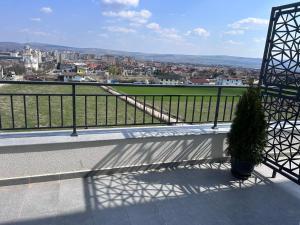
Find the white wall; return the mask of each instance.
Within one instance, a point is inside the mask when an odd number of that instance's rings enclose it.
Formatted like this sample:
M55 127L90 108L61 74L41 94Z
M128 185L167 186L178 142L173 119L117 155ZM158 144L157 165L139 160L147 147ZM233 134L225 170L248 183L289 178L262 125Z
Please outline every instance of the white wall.
M157 130L140 130L140 128L134 128L133 130L119 129L110 129L102 130L102 133L90 133L82 134L78 137L70 137L70 132L58 133L47 133L47 135L36 132L31 136L18 134L9 139L11 133L5 138L1 137L0 148L0 180L15 177L38 176L49 174L63 174L74 173L80 171L88 171L110 169L116 169L126 167L151 165L155 164L194 161L211 160L218 160L223 159L226 146L225 141L226 133L222 132L214 134L198 129L192 128L155 128ZM84 132L93 132L91 131L81 131Z

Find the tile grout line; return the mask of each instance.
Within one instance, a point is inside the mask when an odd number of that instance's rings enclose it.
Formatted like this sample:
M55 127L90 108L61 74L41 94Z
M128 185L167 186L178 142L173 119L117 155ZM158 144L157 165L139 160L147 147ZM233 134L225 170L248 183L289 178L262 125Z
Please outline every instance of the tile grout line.
M16 218L20 218L21 216L21 214L23 210L25 203L25 202L27 198L28 193L29 189L28 191L29 187L29 184L26 184L26 192L23 194L25 195L22 202L21 201L21 206L19 212L18 213L18 217Z

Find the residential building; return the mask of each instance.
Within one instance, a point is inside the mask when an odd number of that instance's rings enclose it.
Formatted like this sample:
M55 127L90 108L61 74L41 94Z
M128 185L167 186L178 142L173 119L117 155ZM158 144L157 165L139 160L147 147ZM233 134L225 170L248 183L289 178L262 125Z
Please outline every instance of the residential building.
M76 73L66 73L58 75L58 79L61 81L68 82L84 82L85 80L85 75L81 75Z
M216 85L227 86L242 86L243 84L242 80L238 78L228 78L218 77L216 80Z
M192 85L209 85L210 82L209 79L201 78L190 78L188 83Z
M161 75L157 75L156 78L157 79L159 84L166 85L177 85L181 83L181 76L180 76L176 74L163 74Z

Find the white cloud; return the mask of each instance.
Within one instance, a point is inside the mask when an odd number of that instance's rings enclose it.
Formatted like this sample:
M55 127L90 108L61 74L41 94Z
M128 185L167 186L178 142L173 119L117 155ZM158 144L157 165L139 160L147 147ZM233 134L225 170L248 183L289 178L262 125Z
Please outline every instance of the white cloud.
M122 10L124 11L115 12L111 11L105 12L102 13L103 16L112 17L114 17L128 20L135 23L143 23L141 24L147 23L148 19L152 16L152 13L150 11L146 10L137 11L127 10Z
M49 7L43 7L39 10L42 12L48 14L52 13L54 11Z
M224 34L231 35L242 35L246 32L244 30L240 30L236 29L238 30L231 30L224 32Z
M162 28L159 24L155 23L150 23L145 26L149 29L152 30L157 33L162 37L165 39L175 41L182 41L183 39L181 35L179 35L177 30L173 28Z
M106 27L102 28L110 32L123 33L132 33L136 32L136 30L129 28L114 26L108 26L110 27Z
M102 0L103 3L108 4L115 4L128 6L132 6L137 7L139 4L139 0Z
M244 43L237 41L229 40L225 42L226 44L235 45L241 45Z
M210 35L210 34L206 29L199 27L194 29L190 31L187 31L185 35L186 36L188 36L193 34L201 37L209 37Z
M36 22L40 22L41 20L41 18L30 18L30 20Z
M188 36L192 34L192 31L188 31L183 35Z
M242 19L233 23L228 25L230 27L233 29L249 29L249 27L254 26L267 26L269 22L267 19L258 18L248 17L249 18Z
M149 23L149 25L148 23L146 27L152 30L153 30L157 31L161 29L159 24L155 23Z
M206 30L204 28L198 27L200 28L195 28L193 31L193 33L201 37L206 37L210 36L210 33Z

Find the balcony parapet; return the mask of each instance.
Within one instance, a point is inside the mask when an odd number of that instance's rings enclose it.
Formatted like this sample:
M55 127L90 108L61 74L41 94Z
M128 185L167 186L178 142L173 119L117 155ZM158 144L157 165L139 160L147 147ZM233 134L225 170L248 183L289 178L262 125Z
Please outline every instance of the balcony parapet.
M218 162L228 160L223 151L226 149L226 134L229 130L230 124L222 124L216 129L212 129L212 124L150 127L128 128L121 128L82 130L77 131L81 134L77 137L70 137L70 131L49 131L6 133L0 134L0 185L4 185L37 182L49 180L68 179L73 178L90 176L96 174L108 174L120 172L144 170L180 166L205 162Z

